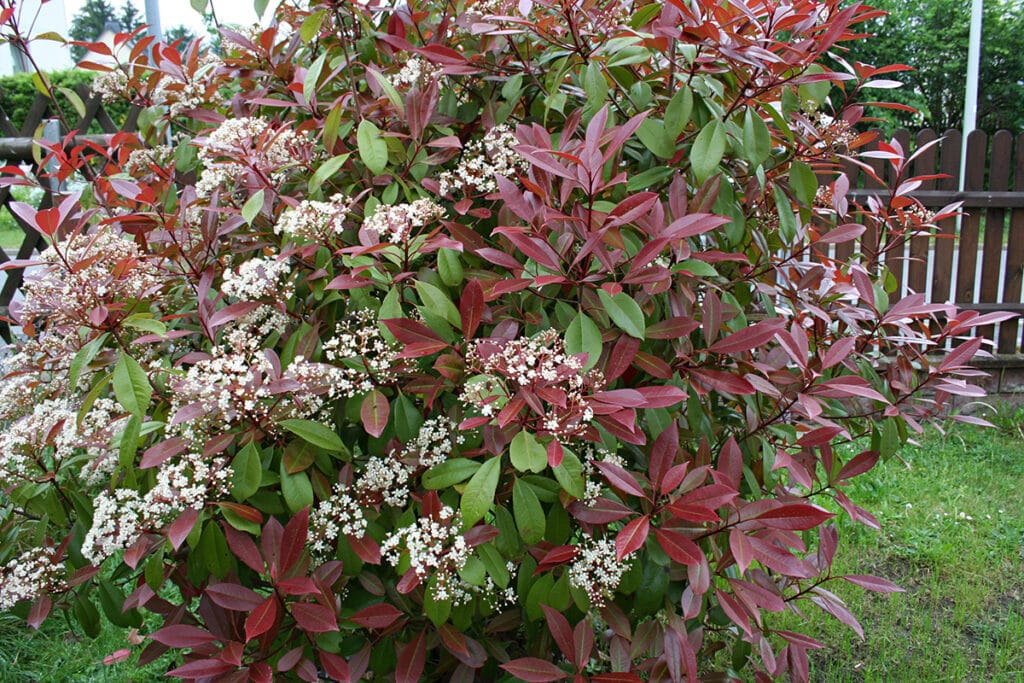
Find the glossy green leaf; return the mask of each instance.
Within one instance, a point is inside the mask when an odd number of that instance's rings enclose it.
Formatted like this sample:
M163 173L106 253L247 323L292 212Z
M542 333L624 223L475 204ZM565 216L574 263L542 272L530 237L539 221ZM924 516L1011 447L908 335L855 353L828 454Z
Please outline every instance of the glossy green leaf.
M490 511L494 504L494 499L501 473L501 456L494 456L483 463L469 481L462 495L460 507L466 528L472 527Z
M360 157L365 165L374 175L378 175L384 171L388 162L388 154L387 145L376 125L366 118L359 122L357 130L357 144Z
M521 537L526 544L532 545L537 543L543 539L546 525L546 521L542 507L536 495L530 487L517 478L513 486L513 512L517 528Z
M456 327L461 327L461 317L459 311L448 296L439 288L429 283L417 280L415 284L416 290L425 307L430 311L443 317L447 322Z
M553 468L553 472L557 481L566 492L578 499L584 499L586 490L586 483L583 473L582 463L574 453L567 448L563 447L563 460L559 465Z
M308 190L310 194L314 194L318 192L324 183L335 176L348 159L350 155L346 153L331 158L319 166L308 182Z
M301 419L288 419L279 421L278 425L314 445L332 452L343 453L349 452L341 439L332 429L318 422Z
M603 307L615 325L632 337L644 340L646 327L644 314L635 300L625 293L621 292L613 296L602 289L598 289L597 291Z
M510 447L510 457L513 467L520 472L528 471L538 473L543 471L547 466L547 459L546 448L538 442L534 434L522 429L512 440Z
M422 483L425 488L433 490L440 490L448 488L467 480L481 468L481 462L464 458L452 458L429 469L422 475Z
M603 348L603 342L600 330L594 321L584 313L579 312L565 331L565 345L568 353L573 354L586 353L588 356L583 369L588 370L598 364Z
M282 460L280 471L280 479L281 491L289 511L293 513L297 513L304 508L313 504L314 496L310 479L305 471L292 474L288 473Z
M664 127L667 133L674 139L684 131L690 119L693 108L693 93L689 86L681 84L666 107Z
M724 155L726 147L726 134L720 120L716 118L706 123L695 139L691 148L689 158L698 183L702 183L707 180L718 167Z
M149 405L153 391L147 375L138 362L126 353L122 353L115 367L113 375L113 385L115 396L120 404L131 414L142 417Z
M70 365L69 372L69 386L76 389L81 374L95 358L104 345L108 337L108 333L104 333L82 347L74 356Z
M240 449L231 462L231 467L233 474L231 492L236 501L243 502L259 490L263 472L262 462L259 451L254 444L251 443Z
M637 130L636 135L648 150L660 158L668 159L674 156L676 152L674 136L667 132L663 122L648 118L642 122Z
M241 214L246 223L251 226L262 210L264 205L264 190L260 189L248 198L242 207Z
M771 141L769 129L762 118L757 114L753 108L747 108L744 118L742 139L743 143L742 156L753 166L758 166L768 159L771 151Z

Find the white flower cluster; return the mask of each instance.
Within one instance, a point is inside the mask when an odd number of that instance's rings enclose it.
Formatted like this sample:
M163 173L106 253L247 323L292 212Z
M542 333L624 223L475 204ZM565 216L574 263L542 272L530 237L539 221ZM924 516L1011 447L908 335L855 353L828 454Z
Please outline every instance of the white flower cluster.
M334 363L339 371L335 391L342 396L351 397L371 391L376 385L388 382L395 377L393 368L397 362L398 348L383 337L376 321L376 313L367 309L350 314L348 321L339 324L336 334L322 344L324 358L329 362Z
M527 161L513 149L520 143L507 126L500 125L488 130L483 139L472 141L466 145L462 159L454 171L445 171L438 178L440 195L447 195L456 190L465 192L473 188L476 192L489 193L497 191L497 183L495 176L513 177L517 171L528 167Z
M41 267L28 271L23 289L24 295L20 317L24 321L46 320L46 328L51 331L70 326L77 330L80 325L87 324L89 312L102 305L109 307L117 303L132 303L149 295L161 281L158 270L141 252L134 242L124 239L111 229L107 228L93 235L77 235L59 245L60 254L51 246L40 255Z
M91 90L95 93L99 95L104 103L110 103L127 98L128 77L125 71L119 67L114 67L112 70L96 74L91 85Z
M12 422L0 434L0 489L17 484L40 475L61 461L72 456L77 443L76 412L66 399L48 399L35 404L31 412Z
M460 583L458 572L463 569L469 557L470 551L464 537L460 532L461 516L449 506L443 506L435 518L421 517L409 526L400 528L389 534L380 545L384 559L394 566L398 566L404 550L408 555L411 567L422 582L436 576L436 590L435 597L439 600L445 600L451 597L451 591Z
M279 218L274 227L274 233L301 238L310 242L320 242L340 235L343 230L343 220L351 202L351 198L337 193L326 202L309 200L304 200L296 207L286 209Z
M521 338L510 341L479 340L468 350L467 359L471 365L491 377L466 386L459 397L463 402L478 409L483 416L492 416L503 401L500 378L511 381L520 388L550 397L557 395L557 400L545 400L541 429L563 436L575 436L595 416L584 393L588 383L601 382L600 375L596 370L586 374L579 358L566 352L564 342L556 331L549 329L531 338ZM506 390L509 396L516 391Z
M191 76L184 74L182 79L174 78L169 74L164 74L154 89L152 95L154 102L166 105L170 115L175 117L207 105L217 106L223 104L223 98L215 89L211 90L208 86L208 78L221 63L219 58L214 53L205 53L198 68Z
M294 292L294 286L288 279L290 271L288 261L270 258L250 258L242 263L238 268L225 272L221 290L226 295L245 301L256 301L264 299L287 300Z
M396 458L371 458L367 463L365 468L357 483L356 488L360 495L364 497L381 498L385 504L395 507L404 507L408 501L409 491L408 482L410 478L409 468L402 462Z
M428 62L417 56L407 59L400 71L389 79L390 83L397 88L419 85L439 78L444 68Z
M582 451L583 475L586 483L586 487L583 502L589 506L595 503L604 487L603 483L594 465L595 462L605 462L625 468L627 463L620 455L588 443Z
M320 502L310 515L310 530L309 537L311 550L316 557L323 560L330 559L336 548L336 543L340 535L353 536L360 539L366 534L367 522L357 501L349 492L345 485L339 483L334 486L331 497Z
M627 561L620 562L617 558L614 539L594 539L590 538L578 546L578 552L569 569L569 582L571 586L587 593L592 607L603 607L605 600L613 595L629 566Z
M218 458L208 461L198 454L193 453L165 463L158 469L155 486L143 495L134 489L116 489L113 493L103 492L95 498L93 523L83 542L82 555L96 566L116 551L130 547L143 533L159 530L187 509L201 509L209 502L229 494L232 471L225 458Z
M378 205L371 216L366 217L362 225L363 229L377 234L382 238L393 244L400 244L409 239L415 229L423 227L445 217L445 209L428 198L417 200L410 204L387 205L383 204Z
M209 196L217 188L231 186L247 173L247 166L253 166L270 175L272 180L279 182L284 179L284 171L298 160L309 154L310 141L288 128L274 129L268 120L258 117L228 118L205 138L196 140L199 150L198 154L205 167L196 186L196 193L201 196Z
M122 407L113 399L104 397L96 399L82 418L78 428L77 445L86 449L89 458L82 468L80 476L85 484L95 485L106 483L118 464L118 452L110 446L115 433L122 427L127 418Z
M37 547L26 551L6 564L0 573L0 611L9 610L20 601L33 600L43 595L64 591L67 587L64 579L65 571L62 563L58 562L55 549L46 547Z
M408 448L419 458L420 465L425 468L430 468L440 464L448 459L457 446L465 443L465 437L457 431L457 424L451 419L444 415L438 415L427 420L422 424L415 440Z
M4 358L0 362L0 420L5 421L19 417L30 411L35 403L36 393L36 387L40 382L39 374L31 370L29 355L23 352L18 352Z
M503 589L498 586L488 574L482 586L472 584L460 578L457 584L451 587L450 593L453 606L460 606L469 604L474 598L479 597L485 601L493 608L515 605L517 601L514 583L518 568L516 564L510 561L506 565L506 569L509 573L511 578L509 585Z
M221 162L215 165L209 166L203 169L195 186L197 197L209 197L218 189L232 186L237 180L245 174L246 170L243 165L232 162ZM191 222L198 222L198 214L193 213L194 217Z
M152 167L167 168L174 162L175 149L168 145L157 145L153 147L148 147L132 150L122 166L122 172L137 178L150 174Z
M225 327L224 338L225 345L229 348L236 351L246 350L253 351L260 349L268 336L273 333L284 334L287 328L289 321L288 315L269 305L262 305L252 311L240 317Z

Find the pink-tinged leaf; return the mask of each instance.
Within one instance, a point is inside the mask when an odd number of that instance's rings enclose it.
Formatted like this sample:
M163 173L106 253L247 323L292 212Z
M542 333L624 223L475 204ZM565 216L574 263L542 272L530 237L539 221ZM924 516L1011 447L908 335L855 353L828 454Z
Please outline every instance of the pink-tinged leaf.
M842 578L849 582L871 591L883 593L905 592L905 589L887 580L871 575L845 575Z
M403 646L399 655L395 673L395 683L419 683L425 667L426 655L426 630L419 630L410 642Z
M624 492L642 498L646 497L642 489L630 473L620 466L608 462L600 461L593 464L605 477L610 484Z
M350 274L340 274L334 278L326 285L325 289L330 290L343 290L356 289L373 285L373 280L369 278L361 277Z
M648 536L650 529L650 520L648 515L644 515L629 522L617 535L615 541L617 559L620 561L635 551L642 547Z
M779 630L774 632L788 642L799 646L806 649L822 649L825 647L823 643L807 635L783 630Z
M172 417L169 424L172 426L186 422L190 422L206 415L209 411L209 406L202 402L193 402L178 409Z
M339 629L335 612L324 605L313 603L292 603L289 608L299 627L310 633L320 633L338 631Z
M171 543L174 550L178 550L187 537L191 532L199 516L200 511L194 508L187 508L170 526L167 532L167 536Z
M853 376L843 376L829 379L811 388L809 393L830 398L838 398L861 397L888 403L888 399L872 388L864 378Z
M307 542L309 512L308 508L304 508L292 517L284 529L281 539L279 561L279 575L287 574L302 556Z
M688 395L685 391L678 387L669 385L670 386L655 386L639 387L634 390L642 395L642 403L639 407L651 409L654 408L665 408L672 407L680 403L686 399Z
M330 679L339 683L351 683L351 674L349 666L345 659L338 655L321 650L317 650L317 654L321 665L327 675Z
M279 672L288 672L295 668L303 657L304 647L301 645L287 652L280 657L277 664L277 668Z
M204 659L189 662L167 672L165 676L182 678L187 680L208 679L225 674L237 668L229 663L214 659Z
M656 439L651 452L649 463L649 474L654 487L660 488L667 472L672 468L679 453L679 431L678 426L674 421Z
M573 630L573 638L576 654L577 654L575 663L578 668L584 667L590 660L594 645L594 630L588 616L584 616L582 620L577 623Z
M836 244L848 242L856 239L865 232L866 228L864 225L853 223L848 223L839 226L820 237L816 241L817 244Z
M569 677L567 673L550 662L537 658L526 657L516 659L501 665L500 668L528 683L548 683L563 680Z
M555 547L548 551L538 563L537 568L534 574L536 576L557 566L563 565L573 560L576 556L578 552L577 546L569 545L564 545Z
M687 566L693 566L699 564L704 557L704 553L695 542L680 532L668 529L655 528L655 535L662 550L674 561Z
M375 630L382 630L389 627L399 619L403 617L403 613L392 605L388 603L382 603L365 607L346 619L363 627Z
M817 594L810 599L821 608L849 627L863 640L864 636L863 629L859 622L856 618L837 597L819 588L814 590Z
M705 369L689 369L690 377L709 389L720 392L737 395L750 395L756 393L756 389L745 378L723 371L704 368Z
M852 459L843 466L837 476L837 481L843 481L865 473L873 468L879 460L880 454L878 451L864 451Z
M727 484L737 491L740 487L743 471L743 458L742 453L734 437L730 436L721 449L718 457L717 470L724 478Z
M52 608L52 600L46 595L42 595L34 602L29 612L27 619L27 624L33 629L38 630L49 614Z
M628 369L640 348L640 340L627 335L622 335L614 346L605 363L604 374L608 385L618 378Z
M277 589L286 595L293 596L298 596L319 594L321 591L313 580L304 576L298 576L278 581L276 585Z
M945 372L966 366L979 350L984 340L983 338L979 337L967 341L958 346L945 355L939 367L939 372Z
M589 524L603 525L618 521L634 513L633 509L619 502L600 496L591 506L578 501L571 503L568 509L573 516L580 521Z
M278 601L276 595L271 595L248 616L245 622L245 634L247 643L265 633L273 627L278 616Z
M548 464L551 468L558 467L562 462L564 457L564 449L556 437L550 441L546 447Z
M852 354L857 342L856 338L850 337L844 337L831 345L825 354L822 359L822 369L828 369L842 362Z
M572 627L560 611L554 609L542 603L541 607L544 613L548 628L555 642L567 660L575 666L579 666L576 649L574 644Z
M259 574L263 573L266 568L262 557L255 543L249 535L236 529L226 523L222 525L229 548L236 557L241 560L251 569Z
M733 528L730 532L730 549L737 564L737 566L741 574L745 573L754 559L753 551L745 533L741 529Z
M362 561L368 564L377 565L381 564L381 554L379 546L375 540L367 535L361 537L357 537L353 535L346 536L351 548Z
M403 353L408 357L415 357L429 355L449 347L433 330L422 323L404 318L395 318L382 321L391 333L401 342L407 346ZM409 354L412 348L415 355Z
M194 648L205 644L220 641L217 637L207 631L194 626L183 624L177 624L164 627L152 633L149 637L155 641L173 648Z
M815 528L836 515L814 505L802 503L793 503L774 508L759 515L756 519L766 527L789 530L800 531Z
M692 318L686 317L673 317L650 326L646 330L646 336L650 339L678 339L686 337L700 326L700 323Z
M249 665L249 674L250 680L254 683L273 683L273 672L270 666L264 662L256 662Z
M474 279L468 281L459 299L459 309L463 334L466 339L473 339L483 315L485 303L483 289L478 279Z
M743 604L724 590L718 590L715 595L721 608L734 624L738 626L746 633L748 637L752 637L752 630L750 625L751 617L749 613Z
M406 571L397 584L396 589L400 595L406 595L410 593L420 585L421 581L420 577L417 573L414 568L411 568Z
M156 467L169 459L186 451L189 447L188 441L182 437L171 437L171 438L163 440L147 449L144 453L139 465L140 469L147 469Z
M122 648L104 657L103 661L104 665L110 666L118 664L125 661L131 657L131 650L126 648Z
M772 340L783 325L783 320L765 320L735 332L711 345L708 350L714 353L729 355L741 353L765 346Z
M254 591L239 584L227 583L216 583L207 587L205 593L214 603L229 610L250 612L261 605L265 598Z
M615 672L611 673L600 674L590 677L591 683L642 683L643 680L638 675L625 672Z
M363 426L366 432L375 438L379 438L386 428L390 412L390 405L387 399L381 391L374 389L364 397L360 409L360 415Z
M225 307L216 311L207 321L207 326L212 330L231 322L251 312L261 305L259 302L242 301Z

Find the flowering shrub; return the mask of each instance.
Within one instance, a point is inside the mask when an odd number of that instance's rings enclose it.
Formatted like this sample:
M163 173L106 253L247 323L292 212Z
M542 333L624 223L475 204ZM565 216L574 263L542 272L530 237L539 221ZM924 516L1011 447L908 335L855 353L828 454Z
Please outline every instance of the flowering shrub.
M398 7L311 0L306 8L283 3L271 28L245 34L225 30L221 57L140 40L100 83L108 96L140 105L140 132L77 145L44 144L58 180L89 179L50 208L14 207L50 246L33 264L15 320L25 334L4 361L0 602L38 626L53 610L66 610L91 634L101 619L138 628L144 611L160 616L139 659L180 651L169 675L191 680L439 680L614 681L808 677L807 650L822 647L812 635L779 629L776 613L819 608L861 631L831 585L842 580L883 592L897 589L882 578L834 575L835 513L878 526L842 489L894 451L954 394L975 395L968 362L981 348L969 329L1003 319L928 303L917 293L890 304L886 260L955 209L929 215L908 195L918 184L898 143L879 145L896 186L862 206L851 201L842 163L861 164L857 96L887 69L843 62L842 45L874 11L834 0L754 0L714 3L572 0L418 2ZM4 183L32 184L20 169L8 166ZM4 10L5 30L17 36L16 13Z

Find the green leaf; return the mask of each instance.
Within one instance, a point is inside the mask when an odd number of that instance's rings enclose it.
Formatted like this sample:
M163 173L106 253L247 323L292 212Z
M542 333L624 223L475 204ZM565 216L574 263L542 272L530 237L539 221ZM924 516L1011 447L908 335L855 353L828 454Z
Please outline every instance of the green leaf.
M250 443L240 450L234 457L231 463L233 474L231 493L235 500L243 502L259 490L263 472L262 462L259 451L254 444Z
M774 191L774 195L779 222L779 232L784 244L788 245L792 243L796 236L798 228L796 221L795 213L791 202L782 189L777 185L773 185Z
M438 273L443 283L449 287L457 287L463 282L464 271L460 258L459 252L455 250L446 248L440 248L437 252Z
M218 578L223 579L231 570L233 562L233 556L228 546L223 532L219 526L211 521L203 529L196 552L202 557L208 570Z
M805 163L798 161L792 161L790 168L790 185L799 202L804 206L811 206L815 197L818 186L817 179L812 169Z
M59 87L56 89L65 96L74 108L80 118L84 118L86 115L86 108L84 103L79 95L71 89L64 87Z
M323 53L315 60L306 73L303 83L303 95L307 103L311 103L314 101L319 80L327 57L327 53Z
M744 118L742 141L743 145L742 156L753 166L758 166L768 159L771 151L771 141L769 129L763 119L751 108L747 108Z
M314 496L310 479L305 471L289 474L282 459L280 470L280 477L281 491L287 506L290 512L295 513L314 503Z
M462 496L460 507L465 527L470 528L483 518L494 505L494 499L501 473L501 456L495 456L483 463L467 484Z
M254 0L253 5L257 17L262 17L269 3L269 0Z
M201 14L205 14L206 8L209 0L190 0L190 4L193 10Z
M338 170L343 166L350 156L350 154L346 153L331 158L319 166L308 182L308 190L310 194L314 194L318 192L324 183L333 176L337 174Z
M464 481L469 478L481 468L481 464L476 461L464 458L453 458L441 463L426 471L422 476L422 485L429 490L440 490L449 488Z
M248 198L244 204L241 211L241 215L248 225L252 226L256 218L262 210L264 205L264 190L260 189Z
M504 559L496 547L490 544L485 544L477 547L477 553L486 568L487 573L498 587L503 589L509 586L511 576Z
M598 289L598 294L604 309L614 323L630 336L640 339L645 339L645 320L644 315L638 304L628 294L621 292L612 296L602 289Z
M136 360L123 352L115 367L113 375L113 385L115 396L121 405L132 414L139 417L143 417L152 397L152 387L145 372Z
M566 329L565 344L567 352L571 354L587 353L588 357L582 369L588 370L596 365L600 358L603 347L603 342L600 330L594 321L584 313L580 311Z
M75 355L70 365L69 374L69 386L73 389L77 388L78 381L83 370L92 362L107 340L108 333L104 333L82 347Z
M441 316L455 327L461 328L461 317L459 311L447 295L439 288L429 283L417 280L414 286L424 306L431 312Z
M309 43L318 33L327 15L327 10L319 10L309 15L302 23L300 30L300 38L305 43Z
M425 594L423 604L424 612L435 626L440 626L446 622L451 614L452 602L450 597L440 601L437 597L437 575L433 575L429 580Z
M716 117L705 125L694 141L690 151L691 166L695 174L698 183L704 183L718 167L724 155L726 146L726 134L720 121Z
M578 499L584 499L586 490L586 484L583 474L583 468L581 462L576 455L567 448L563 447L563 461L553 469L556 480L567 493Z
M359 124L357 131L357 140L359 155L363 162L374 175L379 175L386 168L388 161L387 145L376 125L367 119L363 119Z
M521 472L531 471L537 473L543 472L547 465L547 456L545 447L539 443L533 434L525 430L521 430L512 440L510 447L510 455L512 464L515 469Z
M531 488L520 480L516 479L513 486L513 513L520 536L526 544L532 545L537 543L543 539L546 523L544 512L536 495Z
M666 107L664 129L673 139L683 132L689 122L693 107L693 94L688 85L681 84Z
M119 463L129 479L134 480L135 458L138 448L138 444L141 432L141 419L136 415L132 415L127 422L124 429L120 434L119 453Z
M667 132L663 123L659 121L648 118L642 122L637 130L636 135L648 150L660 158L669 159L676 154L675 138Z
M606 99L608 91L608 85L599 62L593 59L589 63L583 75L583 83L584 91L587 96L587 104L590 109L596 111Z
M311 444L332 452L347 453L348 449L334 430L318 422L301 419L287 419L279 422L278 424Z
M162 322L153 318L151 314L140 314L134 314L123 320L121 324L143 331L162 336L166 336L167 332L166 325Z
M392 418L397 438L404 443L411 441L417 436L424 421L422 413L416 407L412 400L406 394L400 394L394 402L392 413Z
M673 272L680 272L685 271L691 273L695 276L700 277L715 277L719 275L716 269L710 264L704 261L693 259L682 260L672 268Z
M666 179L672 175L675 169L667 166L656 166L630 177L627 183L627 189L631 192L637 192L648 188Z

